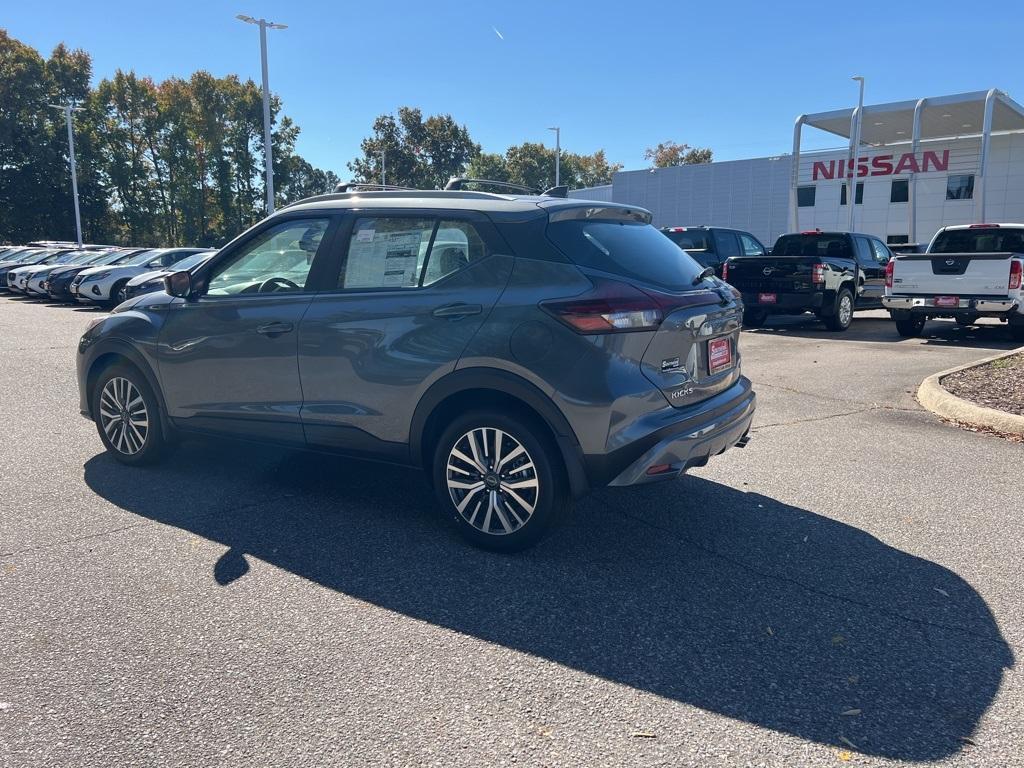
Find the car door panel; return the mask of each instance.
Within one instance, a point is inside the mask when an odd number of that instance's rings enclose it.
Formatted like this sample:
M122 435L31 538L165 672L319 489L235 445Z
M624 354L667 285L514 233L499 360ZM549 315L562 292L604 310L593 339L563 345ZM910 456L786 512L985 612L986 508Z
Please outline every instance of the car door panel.
M309 444L351 452L391 455L397 460L407 460L408 429L416 403L431 384L454 369L461 354L498 299L512 272L513 257L494 253L463 268L428 288L342 292L315 296L299 328L299 366L304 396L302 418Z

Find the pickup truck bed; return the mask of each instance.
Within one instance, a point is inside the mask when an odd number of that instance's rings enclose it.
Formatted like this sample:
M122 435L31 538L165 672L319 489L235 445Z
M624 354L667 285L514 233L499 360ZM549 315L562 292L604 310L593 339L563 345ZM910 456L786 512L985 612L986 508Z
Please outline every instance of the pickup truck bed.
M886 290L882 303L890 310L901 336L918 336L929 318L945 317L954 319L960 324L969 325L981 317L994 317L1008 323L1014 337L1024 340L1024 294L1021 287L1024 254L1011 251L977 251L949 252L941 247L948 240L975 243L1017 243L1009 237L1016 229L1003 225L948 228L937 235L928 253L896 256L887 267ZM971 241L959 236L966 233L975 237Z

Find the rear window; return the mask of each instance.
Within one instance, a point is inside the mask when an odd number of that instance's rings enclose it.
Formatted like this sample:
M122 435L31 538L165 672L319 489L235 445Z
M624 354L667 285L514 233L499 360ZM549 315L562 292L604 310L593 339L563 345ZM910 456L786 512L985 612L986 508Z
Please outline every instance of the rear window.
M977 229L955 230L945 231L937 236L931 249L931 253L964 253L1007 252L1024 253L1024 229L1016 228L979 228Z
M853 258L849 243L849 238L843 235L813 234L793 234L780 237L772 250L772 256L799 256L845 258Z
M663 232L671 241L681 248L689 250L698 250L709 251L714 250L711 243L710 232L703 230L670 231Z
M704 268L657 229L646 223L591 220L569 220L551 223L548 228L549 239L577 265L636 280L671 290L690 289Z

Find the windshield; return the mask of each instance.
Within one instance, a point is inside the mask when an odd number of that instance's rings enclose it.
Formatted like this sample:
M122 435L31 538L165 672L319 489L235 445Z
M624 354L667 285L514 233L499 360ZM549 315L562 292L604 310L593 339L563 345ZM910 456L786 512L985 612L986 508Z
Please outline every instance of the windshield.
M708 251L712 250L710 239L710 233L705 230L697 230L675 231L665 231L666 236L673 242L681 248L688 250L697 250Z
M153 250L145 251L136 254L126 261L119 262L121 266L137 266L144 263L161 253L160 249L154 248Z
M958 230L950 230L940 233L936 238L930 252L935 253L968 253L1005 252L1024 253L1024 228L1000 228L990 227Z
M852 258L848 236L841 234L801 234L783 235L777 241L772 251L772 256L803 256L821 258L827 257L838 258Z
M577 265L637 280L671 290L691 289L704 268L657 229L647 223L574 219L550 224L547 231L550 239Z
M201 264L211 257L212 252L205 252L191 255L177 262L173 265L176 271L182 271L189 270Z

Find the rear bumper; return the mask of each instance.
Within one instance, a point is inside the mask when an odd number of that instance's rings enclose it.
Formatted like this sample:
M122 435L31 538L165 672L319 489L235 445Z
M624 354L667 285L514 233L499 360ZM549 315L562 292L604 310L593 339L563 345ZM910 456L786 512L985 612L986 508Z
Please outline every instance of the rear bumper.
M731 388L688 409L672 409L678 416L666 426L660 411L655 417L660 427L643 437L604 456L587 456L585 463L591 485L627 486L675 478L691 467L705 465L709 459L738 444L745 444L756 406L756 397L747 378L742 377Z
M806 312L820 312L825 304L825 296L823 292L799 293L775 293L776 301L771 303L760 302L761 294L766 292L742 290L742 299L746 309L764 311L781 314L796 314Z
M882 299L883 306L891 310L905 310L917 314L978 314L992 316L1007 316L1018 313L1020 309L1020 301L1010 298L962 297L958 299L957 307L936 305L934 296L887 296Z

